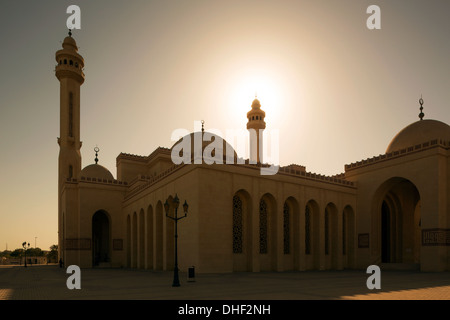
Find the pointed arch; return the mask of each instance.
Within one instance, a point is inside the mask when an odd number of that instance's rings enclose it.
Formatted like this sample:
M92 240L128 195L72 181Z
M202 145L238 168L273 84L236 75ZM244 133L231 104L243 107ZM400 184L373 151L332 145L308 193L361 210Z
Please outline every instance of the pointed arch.
M155 246L154 244L155 250L155 264L154 268L157 270L162 270L163 268L163 213L163 209L162 202L158 201L156 206L155 219Z
M138 241L137 234L137 214L135 211L132 216L132 222L131 239L131 267L133 268L137 268L137 239Z
M325 262L325 269L338 269L338 256L339 252L338 249L339 245L338 236L338 211L336 205L330 201L325 208L324 227L324 240Z
M153 219L153 209L152 205L149 205L147 209L146 224L146 243L147 247L146 254L147 259L145 260L147 261L146 266L147 269L153 269L154 267L153 259L154 259L153 255L154 249L154 239L153 241L154 234L154 230L153 228L154 224Z
M283 205L283 246L284 266L283 270L298 270L300 261L300 225L299 206L298 202L295 198L291 196L286 199Z
M163 268L165 270L173 270L175 261L175 237L174 239L175 233L175 224L173 220L165 217L165 211L163 214L164 235L163 244L164 251L163 258L164 263ZM172 206L173 201L173 197L169 195L168 200L170 205L168 215L174 217L175 215L175 209L173 205Z
M354 268L355 266L355 216L353 208L349 205L346 205L343 210L342 221L342 246L343 264L343 268Z
M131 218L129 214L128 213L126 220L126 226L127 244L127 267L130 268L131 268L131 244L132 246L131 239Z
M305 210L305 265L306 269L319 269L320 267L320 211L318 203L314 200L310 200L306 203Z
M261 198L259 204L259 251L260 267L261 271L272 271L276 270L277 254L277 215L276 210L277 206L275 197L271 193L266 193Z
M232 215L233 225L232 230L233 252L233 271L252 271L252 204L252 200L250 195L246 190L242 189L236 192L233 196L233 211Z
M392 177L383 182L378 188L374 196L372 219L372 234L373 242L372 251L373 259L382 263L401 263L414 265L418 268L420 264L421 230L421 197L418 189L412 181L401 177Z
M141 269L145 268L145 220L145 216L144 209L141 208L140 213L139 211L138 230L138 263L137 267Z

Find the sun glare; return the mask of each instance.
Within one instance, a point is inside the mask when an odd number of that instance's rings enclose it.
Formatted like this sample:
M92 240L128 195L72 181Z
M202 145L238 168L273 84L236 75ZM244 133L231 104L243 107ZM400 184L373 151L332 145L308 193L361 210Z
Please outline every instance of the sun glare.
M252 101L256 98L260 101L262 110L266 111L266 117L270 117L273 121L277 116L277 110L281 101L280 91L276 82L274 79L267 75L261 75L255 74L253 75L248 75L235 80L233 84L234 87L230 96L230 104L233 110L233 114L239 115L241 117L249 111L251 107Z

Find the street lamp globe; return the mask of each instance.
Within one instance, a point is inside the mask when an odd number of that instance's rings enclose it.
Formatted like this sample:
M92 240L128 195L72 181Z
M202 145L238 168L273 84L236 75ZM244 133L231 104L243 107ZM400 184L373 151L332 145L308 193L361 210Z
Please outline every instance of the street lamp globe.
M169 208L169 204L167 198L164 204L164 207L166 215L168 215Z
M183 209L186 216L187 214L189 205L188 207L188 205L186 199L183 205Z

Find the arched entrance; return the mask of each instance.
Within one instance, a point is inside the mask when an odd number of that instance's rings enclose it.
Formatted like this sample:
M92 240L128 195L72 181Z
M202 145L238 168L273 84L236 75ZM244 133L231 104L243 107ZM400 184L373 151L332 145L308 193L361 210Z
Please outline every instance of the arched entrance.
M377 229L377 248L378 254L382 263L420 264L421 229L420 222L420 195L416 186L409 180L402 178L393 178L386 181L379 189L377 203L376 225Z
M93 216L92 221L92 239L93 245L92 252L93 266L98 266L104 263L109 263L111 258L110 251L110 225L109 218L106 212L100 210L96 212Z

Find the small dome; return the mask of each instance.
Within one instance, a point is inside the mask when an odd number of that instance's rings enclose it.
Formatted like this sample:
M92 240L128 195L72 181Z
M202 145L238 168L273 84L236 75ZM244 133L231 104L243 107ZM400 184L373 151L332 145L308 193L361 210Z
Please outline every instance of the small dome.
M190 141L191 149L191 160L194 159L195 153L195 140L199 140L202 141L202 158L205 153L205 148L209 147L210 149L207 150L206 155L211 155L214 157L219 151L225 158L229 154L233 154L233 162L236 163L237 158L237 154L234 149L226 140L219 136L209 132L194 132L187 136L185 136L179 140L171 147L171 151L175 148L180 153L180 157L182 157L181 149L182 147L180 143L189 137ZM222 142L221 148L215 148L214 150L210 150L215 146L214 142L217 140ZM224 159L223 162L227 163L231 162L231 159ZM203 135L207 135L206 137ZM210 140L207 139L210 138Z
M104 167L100 165L96 164L92 164L82 169L81 174L82 177L88 177L93 178L110 180L114 180L114 178L110 171Z
M252 108L251 110L247 112L247 118L250 120L252 116L260 116L263 118L258 120L263 120L264 117L265 119L265 112L261 109L261 105L259 100L255 98L252 103L251 108Z
M261 106L260 102L259 100L255 98L252 103L252 108L260 108Z
M393 138L386 151L386 153L396 151L419 144L430 141L436 139L442 139L450 142L450 126L445 123L435 120L427 119L425 120L420 120L409 125L402 130Z
M64 49L68 49L73 50L77 52L78 50L78 48L76 42L71 36L67 36L64 40L62 46Z

